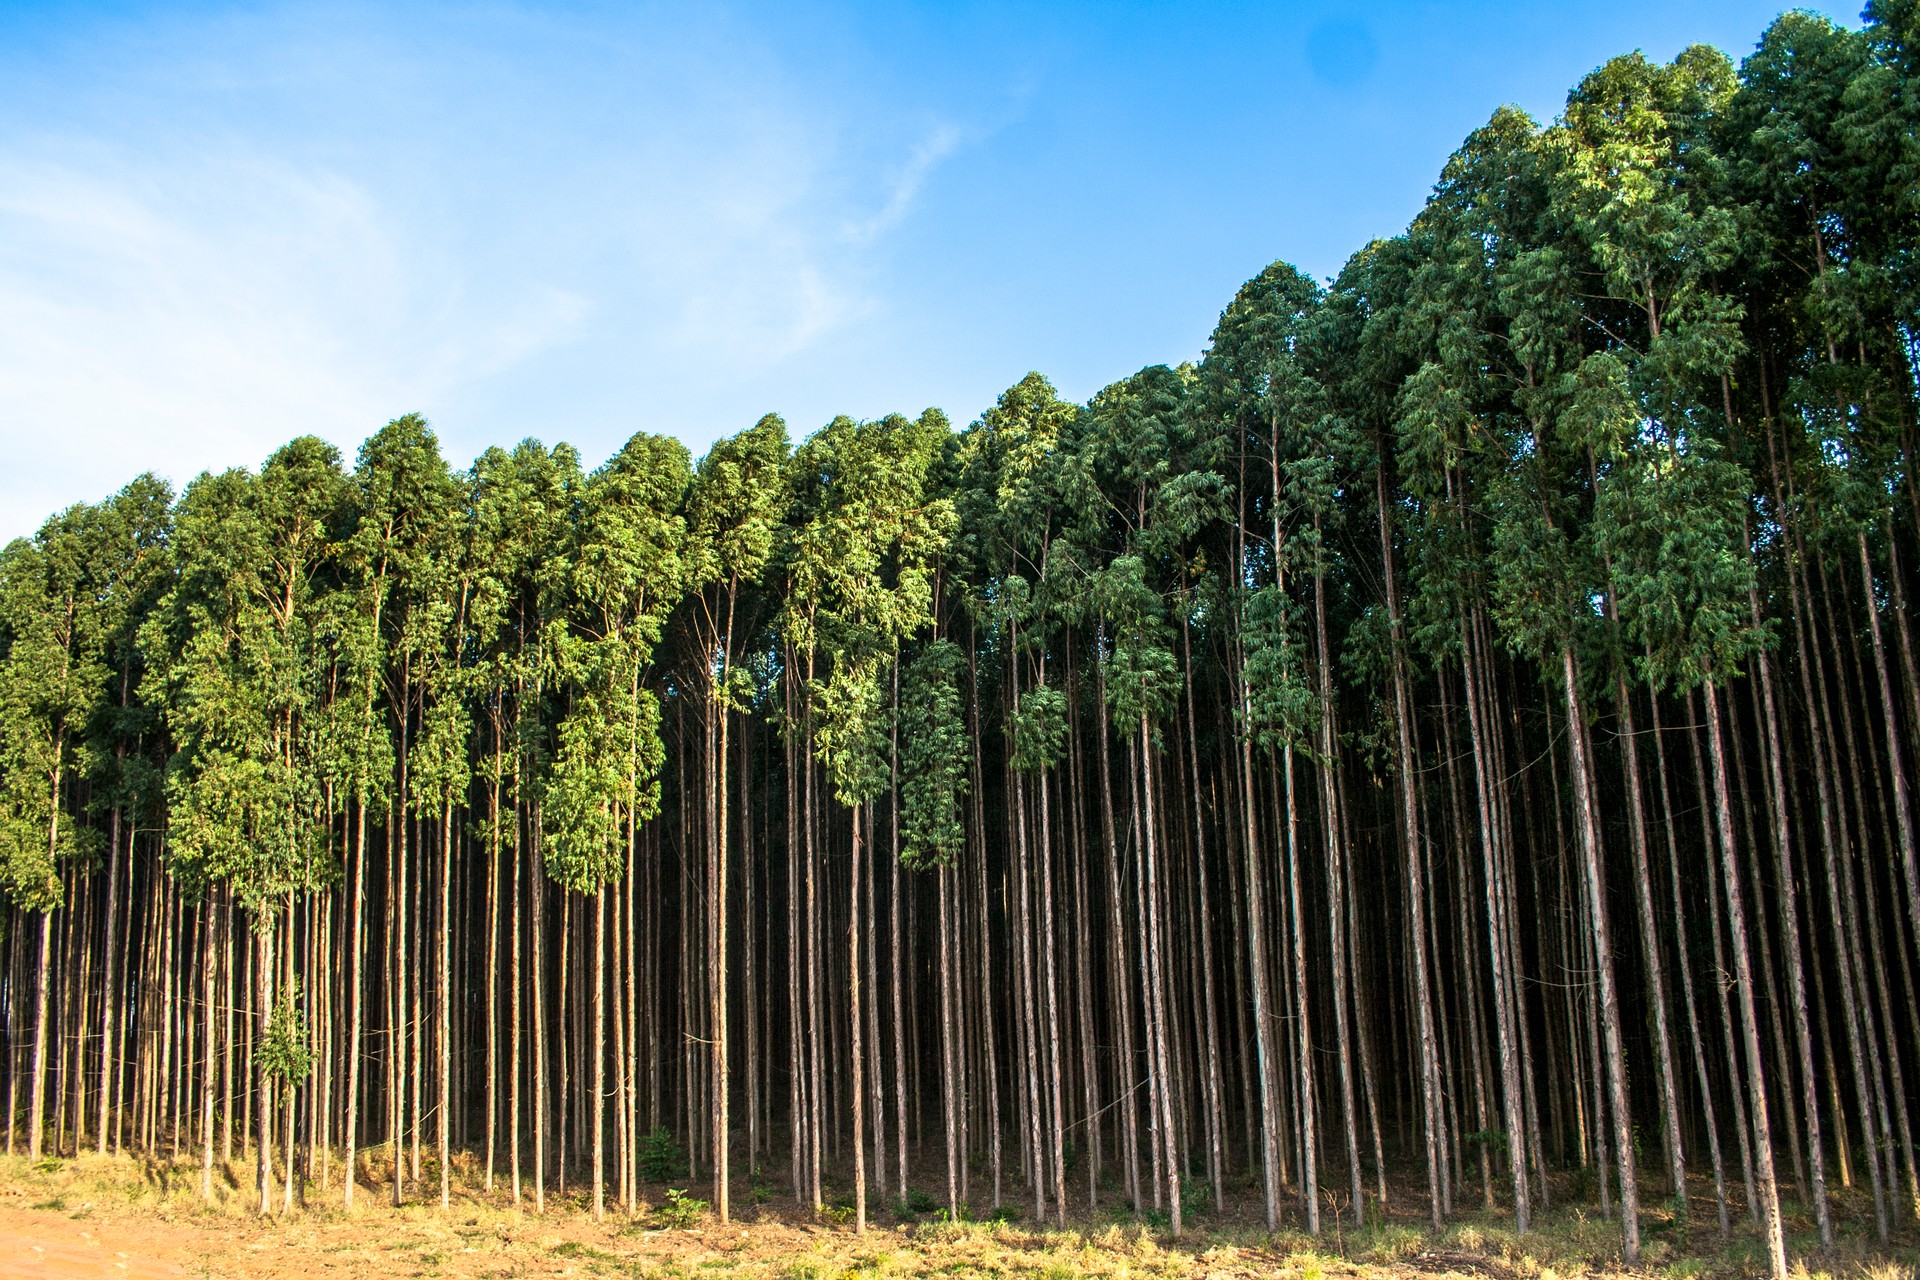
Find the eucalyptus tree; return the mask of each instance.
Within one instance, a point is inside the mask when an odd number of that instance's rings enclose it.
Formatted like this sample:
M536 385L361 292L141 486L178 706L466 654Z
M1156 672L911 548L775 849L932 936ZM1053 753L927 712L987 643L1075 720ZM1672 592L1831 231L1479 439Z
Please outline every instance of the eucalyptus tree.
M53 949L52 916L66 899L60 864L95 856L99 833L82 822L71 797L73 778L80 771L89 723L107 697L111 675L105 652L111 623L98 579L101 526L100 509L81 505L53 517L30 539L18 539L0 553L0 883L10 904L39 918L33 989L33 1046L27 1136L29 1158L39 1159L43 1147L49 1049L49 982Z
M1485 951L1492 988L1505 1135L1518 1229L1527 1229L1534 1202L1526 1167L1541 1160L1530 1087L1521 947L1515 917L1515 831L1495 711L1489 510L1491 486L1509 467L1513 439L1567 359L1575 315L1565 296L1564 250L1542 234L1545 163L1535 125L1523 112L1503 107L1450 157L1430 200L1409 231L1406 254L1409 277L1394 323L1409 358L1419 363L1396 392L1398 473L1410 499L1408 637L1433 658L1437 679L1457 662L1471 756L1487 928Z
M470 477L476 539L486 552L477 576L475 615L478 696L485 706L487 746L478 752L486 793L490 888L507 898L508 1079L506 1121L511 1190L516 1205L523 1197L523 1129L531 1128L533 1194L536 1208L544 1208L548 1103L545 1063L547 990L543 957L545 878L533 864L540 848L540 796L553 749L547 707L555 681L548 657L548 638L562 633L570 567L564 553L585 482L577 455L569 445L547 447L528 439L509 451L493 448L476 460ZM490 924L489 1017L497 1020L494 941L498 926ZM498 1098L490 1063L488 1135L492 1137ZM523 1109L523 1081L533 1096ZM535 1056L530 1071L525 1060L529 1045ZM498 866L504 852L511 869Z
M687 494L687 588L691 595L690 627L696 646L694 680L703 693L704 825L707 844L707 935L710 947L709 1030L712 1058L712 1159L715 1211L721 1223L729 1220L728 923L727 883L729 727L734 715L745 711L752 693L751 674L740 662L755 630L752 592L773 555L780 516L780 476L789 452L785 423L769 413L747 431L716 443L700 461Z
M957 991L954 933L953 872L967 841L962 807L970 789L968 726L963 711L959 680L965 656L952 640L936 636L918 647L902 670L898 715L901 747L898 821L901 839L901 861L912 870L935 869L938 879L940 941L938 955L942 1099L946 1157L948 1214L958 1221L961 1199L961 1137Z
M1695 45L1661 68L1636 57L1616 58L1587 77L1570 97L1565 125L1555 133L1555 204L1613 298L1630 309L1607 330L1632 366L1631 381L1607 372L1584 379L1571 425L1587 449L1591 484L1603 488L1601 454L1618 451L1635 430L1685 441L1701 433L1703 407L1715 393L1730 416L1728 380L1739 352L1741 307L1718 287L1717 277L1734 259L1740 220L1724 198L1726 159L1713 138L1714 121L1726 113L1735 85L1733 69L1719 52ZM1773 822L1798 1070L1810 1094L1814 1073L1790 834L1783 807L1776 806ZM1754 1125L1763 1210L1776 1268L1785 1266L1777 1222L1767 1121L1756 1103ZM1804 1112L1814 1202L1823 1240L1831 1238L1819 1108L1809 1100ZM1717 733L1717 682L1729 678L1736 654L1722 653L1717 676L1701 675L1713 733ZM1731 815L1722 813L1728 874L1732 875ZM1774 778L1785 773L1772 739L1767 759ZM1756 1056L1749 1087L1765 1096ZM1744 912L1729 898L1729 921L1739 924ZM1736 968L1746 941L1735 934ZM1782 1098L1792 1125L1791 1088ZM1742 990L1743 1014L1753 993Z
M903 643L928 623L933 599L933 570L952 535L954 516L951 500L928 496L925 479L949 428L944 417L931 410L915 422L896 416L865 424L839 417L800 447L793 460L787 572L791 583L785 626L806 658L807 746L825 768L836 800L851 812L848 984L856 1230L865 1232L866 1219L863 1011L861 1006L862 866L869 804L885 785L884 699L880 678Z
M94 562L105 647L102 658L110 670L108 694L97 704L87 748L93 808L108 810L105 856L107 883L103 905L97 1134L98 1154L105 1155L113 1132L121 1073L117 1069L118 1045L124 1029L119 993L120 897L123 887L131 894L136 832L158 824L162 797L162 763L157 754L157 709L138 698L138 687L145 670L138 629L168 585L172 571L169 541L173 495L169 485L148 473L137 478L98 508L99 548ZM203 1072L204 1184L210 1174L212 1071ZM206 1027L211 1028L212 1002L203 991Z
M249 914L254 943L257 1182L260 1212L271 1212L274 1081L282 1083L288 1102L286 1204L293 1198L291 1102L302 1062L303 1018L292 936L291 895L327 882L333 874L310 720L317 698L320 652L313 626L344 515L346 484L335 449L306 436L276 451L257 477L241 471L202 475L184 491L175 519L177 578L142 634L149 665L143 696L164 706L174 752L168 766L167 850L170 872L194 889L224 883ZM276 975L275 948L283 908L288 940Z
M1142 905L1140 927L1148 1069L1146 1078L1157 1204L1165 1205L1175 1235L1182 1231L1184 1210L1180 1190L1184 1159L1178 1142L1170 1004L1172 1000L1163 845L1157 729L1175 712L1181 683L1168 597L1180 566L1178 553L1210 499L1217 498L1219 476L1181 468L1189 443L1188 403L1191 371L1152 366L1097 393L1079 429L1074 467L1100 501L1081 500L1082 509L1098 510L1106 554L1087 574L1084 611L1096 619L1105 641L1100 656L1105 701L1127 745L1134 856Z
M646 682L668 617L687 581L687 524L682 508L689 480L689 460L684 446L671 439L640 434L586 480L571 537L566 612L549 624L546 647L565 698L550 769L542 784L545 872L565 890L594 898L592 1118L593 1207L596 1218L604 1213L608 884L618 880L636 851L635 828L658 813L662 762L659 694Z
M1558 684L1566 716L1573 808L1598 988L1598 1012L1604 1038L1608 1112L1612 1119L1613 1154L1618 1167L1625 1256L1637 1259L1639 1247L1638 1192L1625 1053L1603 859L1598 783L1592 758L1591 713L1585 700L1580 650L1591 644L1592 596L1602 589L1590 542L1572 528L1580 518L1578 469L1557 433L1531 437L1532 448L1495 490L1500 512L1493 536L1495 615L1510 647L1535 662L1548 680Z
M1404 588L1407 561L1423 550L1429 531L1419 528L1421 468L1417 456L1401 457L1405 385L1424 365L1418 342L1409 336L1408 300L1421 257L1411 237L1376 242L1349 259L1325 300L1315 339L1316 358L1336 410L1372 448L1375 525L1380 546L1381 599L1350 637L1350 652L1361 664L1384 641L1384 666L1391 689L1390 736L1394 743L1399 837L1406 868L1406 905L1412 969L1414 1039L1431 1224L1438 1231L1445 1213L1442 1084L1434 995L1436 981L1428 931L1418 923L1428 918L1423 823L1418 791L1420 745L1416 737L1412 605ZM1375 1139L1379 1194L1384 1204L1387 1188L1377 1129Z
M962 435L956 461L979 615L999 641L1004 661L1006 752L1011 770L1008 839L1013 855L1014 966L1020 994L1018 1043L1027 1099L1026 1136L1036 1219L1046 1219L1049 1196L1062 1223L1065 1218L1065 1131L1053 895L1051 774L1062 758L1067 733L1065 696L1048 675L1049 638L1074 577L1055 562L1055 546L1066 520L1058 459L1079 414L1042 375L1030 372Z
M1752 568L1744 537L1746 477L1738 466L1725 460L1712 440L1670 436L1647 444L1612 474L1597 515L1598 536L1613 556L1615 581L1624 620L1645 646L1648 677L1682 691L1697 687L1704 693L1716 809L1715 820L1740 1003L1765 1236L1774 1275L1785 1275L1787 1265L1778 1196L1772 1172L1764 1059L1761 1049L1743 893L1723 740L1720 687L1764 638L1752 625L1746 606Z
M352 478L351 526L342 538L342 618L337 631L349 686L339 720L350 726L335 735L347 786L360 812L355 828L354 991L361 990L360 915L364 897L365 826L370 805L385 802L379 818L387 836L386 939L388 948L386 1088L388 1139L392 1148L391 1200L402 1203L408 1174L404 1153L408 1117L412 1116L413 1176L418 1177L421 1036L410 1033L419 1020L409 975L409 947L421 894L409 839L409 813L437 817L444 790L436 795L430 775L452 748L442 724L424 748L418 746L427 682L422 669L441 665L448 617L444 588L446 568L454 553L458 489L424 417L409 413L386 424L362 445ZM411 779L412 767L426 761L430 776L425 793ZM351 1198L353 1149L349 1145L345 1195ZM360 1011L353 1010L351 1035L357 1046L360 1036ZM357 1107L359 1090L350 1078L349 1107ZM350 1111L346 1128L353 1133L356 1118Z
M1322 296L1316 284L1285 263L1275 263L1242 287L1216 328L1200 370L1199 412L1221 423L1223 448L1238 465L1233 583L1237 612L1235 637L1243 794L1254 795L1253 747L1280 754L1287 815L1285 845L1292 951L1297 1087L1300 1091L1302 1202L1310 1232L1318 1234L1317 1132L1305 950L1307 931L1301 903L1295 757L1302 752L1316 767L1321 834L1327 868L1327 907L1341 1104L1353 1213L1361 1222L1365 1201L1354 1107L1347 971L1344 837L1339 828L1340 796L1327 592L1330 563L1325 533L1340 517L1335 495L1357 456L1353 432L1336 413L1315 367ZM1249 941L1262 1123L1262 1158L1269 1226L1277 1226L1277 1110L1272 1081L1266 929L1262 896L1249 893ZM1248 884L1263 884L1254 804L1243 805ZM1265 493L1247 475L1247 461L1266 456ZM1265 508L1265 522L1257 534L1248 528L1249 502Z
M492 530L468 492L474 478L466 476L451 489L440 553L427 567L418 615L426 625L418 645L421 704L418 733L408 748L408 799L417 812L439 819L438 909L433 913L438 950L434 984L437 1099L434 1106L442 1207L448 1207L451 1195L453 916L453 888L457 814L464 811L473 780L471 696L482 674L471 658L500 619L493 611L476 617L475 606L493 602L484 585L493 562Z

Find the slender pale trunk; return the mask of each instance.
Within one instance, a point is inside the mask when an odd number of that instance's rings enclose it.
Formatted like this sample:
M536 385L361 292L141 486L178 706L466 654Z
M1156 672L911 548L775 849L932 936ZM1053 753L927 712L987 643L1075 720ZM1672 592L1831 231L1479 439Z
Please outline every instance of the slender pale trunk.
M1816 1217L1823 1247L1832 1246L1833 1234L1825 1165L1824 1145L1816 1090L1806 977L1802 954L1798 878L1792 851L1792 834L1787 809L1787 795L1790 782L1782 751L1771 654L1763 650L1753 659L1758 671L1762 705L1762 725L1767 791L1774 840L1776 881L1784 932L1791 1004L1800 1077L1806 1089L1806 1127ZM1749 583L1749 611L1757 629L1762 621L1757 594Z
M203 1200L212 1203L213 1193L215 1077L213 1057L215 952L211 944L211 918L212 898L210 893L202 898L200 962L201 966L202 1042L199 1115L202 1147L201 1194ZM104 1146L104 1130L100 1139Z
M1150 989L1154 1084L1161 1119L1159 1136L1163 1154L1171 1233L1177 1238L1182 1232L1181 1173L1174 1133L1174 1114L1166 1008L1166 984L1164 974L1157 845L1158 834L1155 810L1150 728L1144 705L1138 716L1139 759L1144 810L1142 815L1145 879L1143 887L1148 925L1148 978Z
M897 1194L904 1200L908 1194L906 1044L904 1015L901 917L902 913L901 838L899 772L899 661L896 654L891 677L890 781L891 845L891 900L890 917L892 1030L894 1049L894 1071ZM943 963L946 952L946 920L943 914L941 940ZM945 986L947 971L943 968L941 975L943 1002L948 998ZM876 1106L876 1140L883 1114ZM943 1068L949 1064L943 1055Z
M108 878L104 915L104 941L102 965L103 988L97 1134L97 1154L106 1155L115 1094L114 1039L117 1008L116 961L117 926L122 810L117 804L112 810L107 862ZM132 836L130 827L127 843L127 861L130 875L132 860ZM206 959L210 969L212 952L209 948ZM212 1043L210 1034L207 1042L210 1056ZM122 704L126 701L123 682ZM125 756L123 747L116 754ZM207 1003L211 1007L210 988Z
M1315 569L1315 602L1318 680L1321 708L1319 770L1321 783L1324 828L1328 854L1327 875L1327 909L1342 1119L1348 1155L1351 1208L1355 1227L1364 1226L1365 1198L1354 1097L1349 1000L1349 944L1346 930L1345 873L1347 855L1338 770L1337 739L1330 671L1331 657L1326 624L1325 577L1323 569Z
M500 793L498 695L494 700L494 727L495 765L489 795L488 856L486 906L487 947L485 1131L485 1191L493 1191L497 1147L497 1127L499 1112L499 956L500 913L499 909L500 855Z
M1250 727L1241 730L1239 748L1242 782L1243 851L1246 868L1248 922L1255 1058L1260 1116L1259 1127L1266 1221L1269 1232L1278 1229L1279 1172L1278 1167L1278 1104L1275 1096L1273 1050L1271 1045L1268 943L1265 913L1265 879L1260 859ZM1243 724L1250 725L1250 710L1243 659L1239 683Z
M939 956L942 1098L947 1157L947 1202L950 1221L959 1221L959 1099L957 1095L952 943L954 925L951 899L952 868L943 862L937 869L938 882L940 942Z
M437 971L436 1012L436 1037L438 1089L436 1130L438 1142L441 1208L446 1209L450 1205L451 1035L450 999L452 951L451 944L451 881L453 870L454 827L452 805L443 805L438 932L439 952Z
M257 929L256 997L258 1001L254 1061L258 1097L256 1118L258 1147L256 1176L260 1213L264 1216L271 1213L271 1136L273 1114L271 1076L259 1059L259 1048L266 1043L273 996L273 924L271 916L263 911L256 911L253 918Z
M522 1080L524 1070L522 1032L522 932L523 840L521 825L519 776L520 772L519 754L516 748L514 806L514 836L510 853L512 864L509 959L509 1035L508 1140L513 1204L520 1205L522 1197Z
M349 953L349 1031L346 1049L347 1076L343 1133L345 1170L343 1194L344 1208L352 1210L355 1195L360 1071L363 1027L364 956L365 856L366 815L363 795L355 804L355 815Z
M1309 996L1305 956L1305 920L1301 902L1297 810L1293 748L1290 743L1282 750L1287 816L1287 887L1291 929L1291 955L1295 1004L1294 1039L1297 1053L1298 1099L1302 1185L1301 1192L1309 1234L1318 1236L1320 1227L1317 1173L1318 1154L1315 1094Z
M35 987L35 1040L30 1103L29 1158L37 1161L41 1154L44 1135L48 1048L49 982L51 969L52 929L52 908L41 911ZM48 844L48 866L57 866L60 809L59 804L62 770L57 762L51 778ZM60 760L64 751L64 735L55 735L53 746L56 761Z
M1674 906L1674 929L1688 1030L1714 1177L1719 1229L1723 1241L1730 1231L1724 1163L1717 1125L1712 1085L1707 1065L1687 940L1685 895L1679 864L1675 814L1670 800L1665 742L1660 722L1657 696L1649 698L1652 732L1656 750L1656 777Z
M1182 620L1188 669L1186 674L1187 750L1192 801L1194 851L1192 861L1197 871L1198 895L1196 900L1201 968L1200 996L1205 1012L1200 1020L1205 1060L1202 1075L1208 1149L1208 1166L1216 1212L1225 1212L1222 1079L1212 925L1212 896L1209 883L1205 817L1198 756L1198 740L1193 693L1190 630Z
M1123 1066L1118 1079L1118 1101L1121 1111L1121 1135L1129 1198L1137 1208L1142 1202L1139 1176L1138 1105L1134 1098L1138 1068L1134 1047L1135 1019L1132 1000L1134 974L1126 955L1126 931L1123 918L1120 850L1114 811L1110 748L1111 738L1103 664L1095 664L1096 702L1102 826L1106 852L1108 915L1112 983L1117 997L1115 1015L1119 1032L1119 1060ZM1104 629L1098 633L1096 644L1104 649ZM1269 1195L1277 1194L1269 1182ZM978 806L978 781L974 789ZM1270 1089L1265 1097L1270 1104Z
M852 1142L856 1233L865 1235L867 1216L867 1195L864 1134L864 1063L861 1007L861 924L860 893L863 859L862 820L866 805L855 805L852 815L852 842L849 941L849 960L851 1067Z
M597 1221L604 1217L605 1203L606 1005L607 982L605 938L608 916L606 888L604 882L596 886L593 897L595 914L593 933L594 955L594 984L592 1002L594 1007L592 1080L594 1093L592 1105L593 1165L593 1215Z
M1425 928L1426 898L1415 773L1411 701L1397 591L1383 461L1376 471L1376 491L1392 652L1403 850L1408 874L1408 912L1414 967L1414 992L1422 1107L1432 1230L1437 1235L1443 1228L1440 1135L1440 1084L1435 1056L1436 1041Z
M48 1049L49 978L52 941L52 910L40 911L39 941L36 965L34 1066L31 1079L28 1145L29 1160L38 1160L42 1151L45 1122L46 1064Z
M393 1206L403 1204L406 1172L404 1159L405 1047L407 1042L406 971L406 918L407 857L404 807L396 801L389 810L391 828L388 842L391 867L387 920L393 967L385 974L391 993L388 1001L390 1022L387 1071L389 1137L392 1161L390 1194ZM401 757L404 762L404 731ZM401 791L404 795L404 770Z
M1616 692L1620 710L1622 734L1621 749L1628 777L1630 837L1634 856L1634 880L1644 961L1653 1010L1660 1102L1668 1151L1669 1173L1681 1217L1688 1214L1685 1155L1672 1058L1666 979L1658 934L1651 883L1643 784L1631 693L1622 668L1616 671Z
M1042 959L1042 986L1049 1047L1048 1107L1051 1121L1049 1160L1057 1226L1064 1231L1066 1210L1062 1062L1054 919L1051 824L1049 789L1050 770L1042 769L1037 778L1040 821L1040 864Z
M1864 601L1875 662L1892 785L1892 801L1908 909L1916 931L1920 931L1920 856L1916 856L1916 841L1902 741L1880 622L1867 543L1863 531L1857 534L1859 558L1865 597Z
M1601 858L1599 827L1584 711L1580 703L1576 668L1571 645L1561 646L1563 684L1568 713L1568 733L1572 763L1577 822L1586 884L1595 961L1600 989L1600 1015L1604 1040L1609 1101L1613 1122L1613 1143L1620 1184L1624 1259L1631 1265L1639 1260L1638 1193L1624 1051Z
M1493 700L1483 684L1475 629L1468 618L1462 617L1464 693L1474 754L1476 797L1479 813L1488 916L1489 943L1497 1041L1517 1233L1525 1233L1531 1218L1522 1078L1519 1065L1516 1002L1517 975L1511 972L1509 942L1512 933L1505 890L1503 826L1496 822L1497 787L1503 785L1490 769L1490 716L1482 712Z
M729 1186L729 1092L727 977L727 854L728 829L727 780L729 714L725 706L716 702L711 712L718 718L716 766L710 770L709 805L711 836L709 931L713 953L710 989L710 1017L713 1039L712 1099L713 1208L719 1222L730 1221Z
M545 876L539 849L540 809L537 803L533 810L528 848L531 914L529 991L532 1008L531 1046L533 1167L535 1213L543 1213L546 1178L546 1134L550 1113L545 990L547 977L544 962Z
M1726 771L1716 682L1710 677L1703 684L1719 839L1743 1030L1763 1231L1775 1280L1786 1280L1787 1260L1770 1135L1764 1068L1747 937L1746 915L1733 837L1730 795Z

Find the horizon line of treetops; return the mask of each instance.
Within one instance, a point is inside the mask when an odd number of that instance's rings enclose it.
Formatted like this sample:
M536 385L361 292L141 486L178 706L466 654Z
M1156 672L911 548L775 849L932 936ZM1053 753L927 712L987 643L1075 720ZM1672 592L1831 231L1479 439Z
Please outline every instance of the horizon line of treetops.
M1786 1231L1910 1232L1920 1207L1913 1138L1920 885L1913 799L1920 691L1907 605L1920 518L1914 466L1920 330L1920 29L1913 0L1886 0L1854 32L1801 12L1780 17L1738 69L1714 49L1613 59L1582 80L1551 127L1504 108L1465 141L1406 234L1364 247L1326 288L1277 263L1238 291L1197 364L1145 369L1074 405L1032 374L962 431L939 414L829 423L795 447L772 415L692 462L679 442L642 433L598 470L531 440L452 470L418 415L380 429L351 465L313 437L173 493L153 477L58 515L0 555L0 828L8 1152L138 1151L214 1169L251 1150L262 1213L317 1194L451 1194L453 1171L536 1209L567 1189L634 1210L643 1180L698 1179L725 1221L739 1173L810 1208L941 1191L947 1212L1016 1198L1039 1223L1116 1206L1172 1228L1257 1194L1270 1227L1410 1208L1436 1227L1475 1204L1528 1221L1555 1199L1599 1204L1634 1260L1650 1184L1727 1232L1754 1231L1784 1276Z

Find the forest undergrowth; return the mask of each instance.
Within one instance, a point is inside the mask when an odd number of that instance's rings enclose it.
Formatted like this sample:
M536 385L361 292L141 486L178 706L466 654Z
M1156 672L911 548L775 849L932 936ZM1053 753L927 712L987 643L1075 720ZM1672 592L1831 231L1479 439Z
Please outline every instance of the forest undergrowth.
M108 1263L155 1264L206 1277L338 1274L397 1276L741 1277L745 1280L879 1280L883 1277L1000 1275L1037 1278L1294 1276L1558 1278L1636 1276L1714 1279L1765 1273L1765 1243L1745 1222L1724 1242L1710 1219L1683 1220L1668 1201L1644 1205L1639 1265L1621 1263L1618 1227L1581 1203L1540 1212L1525 1237L1512 1232L1509 1209L1460 1217L1436 1237L1417 1198L1420 1169L1396 1169L1399 1212L1370 1208L1366 1226L1309 1236L1294 1222L1269 1233L1251 1180L1221 1214L1194 1197L1181 1238L1170 1238L1164 1213L1134 1216L1122 1195L1063 1229L1032 1224L1012 1204L951 1220L931 1195L913 1190L878 1214L864 1237L850 1229L850 1196L831 1196L818 1216L764 1179L747 1180L730 1223L721 1224L689 1189L649 1186L634 1215L593 1220L590 1187L555 1195L543 1215L516 1208L497 1180L491 1191L474 1160L455 1156L451 1206L390 1205L378 1194L392 1173L384 1152L362 1152L358 1206L350 1211L316 1186L288 1214L262 1220L252 1204L245 1160L218 1169L212 1201L200 1198L198 1161L140 1156L0 1157L0 1227L16 1265L37 1239L65 1236L97 1244ZM1787 1199L1782 1206L1798 1276L1903 1280L1920 1273L1920 1235L1908 1230L1883 1247L1872 1240L1870 1197L1844 1189L1834 1194L1835 1244L1821 1251L1812 1209ZM1338 1204L1328 1203L1326 1221L1342 1222ZM1576 1174L1559 1191L1578 1194Z

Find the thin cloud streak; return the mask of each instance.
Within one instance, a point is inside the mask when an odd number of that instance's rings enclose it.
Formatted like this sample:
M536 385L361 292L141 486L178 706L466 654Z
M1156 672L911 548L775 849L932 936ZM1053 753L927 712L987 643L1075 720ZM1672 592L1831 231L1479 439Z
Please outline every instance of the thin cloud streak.
M12 458L0 483L0 538L29 532L53 509L97 492L104 457L120 477L151 468L182 484L200 469L254 464L285 438L311 431L350 451L379 423L401 411L460 407L442 436L455 463L493 440L544 431L608 453L639 422L506 421L519 394L587 364L614 399L642 405L660 387L719 366L749 377L796 359L881 310L869 259L910 214L930 173L959 145L960 129L939 124L911 144L904 163L846 116L810 109L776 72L750 56L716 64L695 32L675 65L673 41L594 71L611 97L584 122L569 87L536 67L502 77L456 47L422 71L402 41L361 40L341 59L281 46L290 32L270 22L268 32L221 30L218 47L191 51L223 93L259 95L258 115L209 122L202 97L173 83L157 88L110 76L77 86L73 119L0 126L0 426ZM285 124L368 84L412 77L438 93L431 110L398 117L378 98L325 128ZM549 22L528 36L558 68L586 56L591 27ZM876 188L885 198L864 220L846 217ZM120 138L102 120L141 112ZM89 91L115 110L91 110Z

